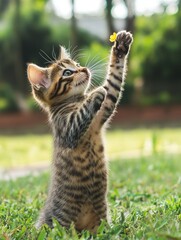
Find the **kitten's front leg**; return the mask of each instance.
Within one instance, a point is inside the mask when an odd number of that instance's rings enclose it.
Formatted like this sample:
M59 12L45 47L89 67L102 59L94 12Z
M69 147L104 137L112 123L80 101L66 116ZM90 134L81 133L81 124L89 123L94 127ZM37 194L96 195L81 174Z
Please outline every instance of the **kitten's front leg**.
M95 116L100 109L106 95L106 90L102 87L100 87L94 91L86 98L77 111L71 113L68 119L66 129L66 133L64 139L64 143L65 147L74 148L77 146L80 139L85 133L86 132Z
M122 32L117 33L117 37L113 47L112 47L109 64L107 78L103 86L106 90L107 91L106 100L105 98L102 108L101 106L101 110L96 118L95 122L99 122L102 125L107 121L114 112L115 108L118 103L122 93L122 87L124 83L125 71L126 59L128 55L132 41L133 41L132 34L128 32L124 31L120 31Z

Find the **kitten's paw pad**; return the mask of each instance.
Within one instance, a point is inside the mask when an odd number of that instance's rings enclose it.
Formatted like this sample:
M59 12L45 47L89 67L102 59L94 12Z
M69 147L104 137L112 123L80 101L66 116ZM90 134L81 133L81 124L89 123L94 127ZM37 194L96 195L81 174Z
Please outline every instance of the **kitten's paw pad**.
M127 54L129 51L130 45L131 45L133 41L133 37L131 33L129 32L123 31L121 31L117 33L117 35L115 47L114 51L116 55L120 58Z

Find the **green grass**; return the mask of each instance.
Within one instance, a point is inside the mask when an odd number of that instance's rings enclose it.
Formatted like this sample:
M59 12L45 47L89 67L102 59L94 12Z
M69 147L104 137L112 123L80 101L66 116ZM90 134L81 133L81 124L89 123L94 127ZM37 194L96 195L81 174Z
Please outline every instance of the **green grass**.
M110 208L112 223L109 225L102 223L97 234L92 239L112 240L117 239L132 239L167 240L181 239L181 154L178 149L181 145L181 129L174 129L152 130L141 129L137 130L119 130L107 132L107 144L108 154L112 159L109 164L109 184L108 199ZM90 234L86 231L79 237L73 227L67 231L54 222L55 227L52 231L46 227L38 231L34 228L34 224L37 218L39 212L45 202L49 179L49 173L43 173L37 177L29 176L12 181L0 181L0 240L17 239L27 240L62 239L72 240L81 239L90 239ZM36 135L26 135L22 136L0 136L0 161L1 167L10 167L47 162L51 157L52 140L50 135L34 136ZM124 152L134 152L138 150L139 157L128 155L125 159Z
M0 136L0 166L4 168L12 168L27 165L34 165L49 161L51 160L52 145L52 141L51 136L47 134L48 135L25 135L13 136Z
M104 240L115 239L181 239L181 180L180 176L181 170L181 162L180 164L181 155L170 155L158 154L153 156L134 159L116 160L110 162L110 183L108 196L110 207L112 222L109 227L103 223L100 228L98 234L92 239L100 239ZM13 239L36 239L40 240L47 239L88 239L90 235L88 232L84 232L82 236L78 236L73 227L68 232L55 222L55 229L51 230L45 227L38 232L33 226L36 220L39 211L43 205L46 198L46 194L49 174L45 173L37 177L28 176L15 181L1 182L1 186L0 205L0 221L1 225L0 232L0 240Z
M156 130L148 129L119 130L108 131L106 135L107 154L110 158L114 158L120 156L134 155L151 154L155 152L172 152L176 153L181 152L181 128L177 128L173 129L154 129ZM0 136L0 166L4 168L8 168L17 167L25 165L31 165L40 164L44 162L50 162L51 158L52 148L52 137L47 134L43 135L31 135L9 136Z
M159 152L166 152L164 151L176 152L180 151L181 153L181 128L170 129L168 128L165 128L161 129L143 129L121 130L116 130L108 132L107 137L107 141L108 155L113 156L117 153L123 152L122 153L131 151L136 152L136 149L140 155L141 154L145 152L145 153L150 152L148 153Z

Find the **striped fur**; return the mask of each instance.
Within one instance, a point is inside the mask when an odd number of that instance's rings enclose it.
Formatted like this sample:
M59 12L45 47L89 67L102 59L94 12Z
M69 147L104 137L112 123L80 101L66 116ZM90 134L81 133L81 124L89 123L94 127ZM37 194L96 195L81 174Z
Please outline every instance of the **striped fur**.
M69 57L64 48L61 48L61 57L48 68L41 68L33 64L28 65L28 77L32 86L33 95L42 107L48 112L54 138L54 148L51 181L47 201L44 208L41 213L36 227L39 227L45 223L52 227L52 218L57 219L62 226L69 227L72 221L78 231L86 229L92 232L95 232L102 219L108 220L106 194L107 196L107 169L102 136L102 131L103 127L109 120L114 113L117 104L121 95L124 82L125 68L126 60L132 40L132 35L124 31L118 33L116 41L111 51L107 77L104 84L88 94L87 90L89 86L91 76L89 70L80 66Z

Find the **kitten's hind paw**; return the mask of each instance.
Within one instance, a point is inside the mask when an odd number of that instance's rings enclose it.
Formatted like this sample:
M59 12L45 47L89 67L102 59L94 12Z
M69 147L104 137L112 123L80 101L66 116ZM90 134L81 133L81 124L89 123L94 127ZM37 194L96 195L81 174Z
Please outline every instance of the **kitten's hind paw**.
M117 33L117 37L115 42L114 51L114 52L117 56L117 57L121 58L126 55L128 54L130 47L133 41L133 38L131 33L129 32L123 31L121 31Z

